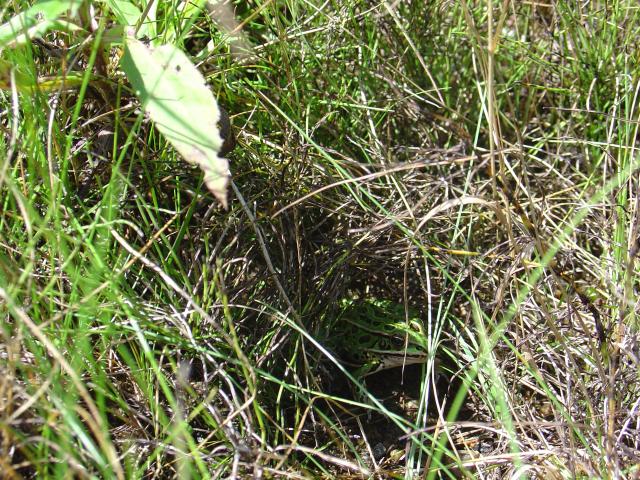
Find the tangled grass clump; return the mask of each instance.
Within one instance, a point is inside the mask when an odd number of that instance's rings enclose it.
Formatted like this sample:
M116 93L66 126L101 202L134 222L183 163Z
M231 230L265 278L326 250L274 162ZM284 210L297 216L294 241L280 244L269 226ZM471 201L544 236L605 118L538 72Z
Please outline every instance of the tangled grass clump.
M628 0L597 4L502 2L299 3L294 1L224 7L209 2L189 4L107 2L65 8L50 29L3 50L0 179L0 373L0 465L8 477L195 478L431 478L450 477L632 478L638 474L638 221L637 99L639 10ZM186 53L229 114L238 142L229 156L231 175L227 210L212 200L199 170L183 162L143 108L120 68L121 48L110 43L127 16L150 44L170 43ZM425 364L386 370L355 380L340 348L362 353L356 337L337 339L336 321L354 299L375 299L418 314L429 350ZM29 6L18 2L2 11L3 25Z

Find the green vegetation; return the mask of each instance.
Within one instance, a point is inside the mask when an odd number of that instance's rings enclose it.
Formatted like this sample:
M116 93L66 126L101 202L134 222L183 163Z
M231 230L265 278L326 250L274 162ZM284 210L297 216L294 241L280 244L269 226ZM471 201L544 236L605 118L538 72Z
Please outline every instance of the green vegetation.
M640 473L640 386L637 255L640 248L638 153L640 66L640 9L635 1L493 1L311 2L292 0L230 3L128 0L9 0L0 9L0 464L2 478L636 478ZM231 180L224 180L215 99L228 111L239 143L228 156ZM391 328L394 353L406 354L407 365L370 373L386 343ZM367 357L366 374L352 359Z

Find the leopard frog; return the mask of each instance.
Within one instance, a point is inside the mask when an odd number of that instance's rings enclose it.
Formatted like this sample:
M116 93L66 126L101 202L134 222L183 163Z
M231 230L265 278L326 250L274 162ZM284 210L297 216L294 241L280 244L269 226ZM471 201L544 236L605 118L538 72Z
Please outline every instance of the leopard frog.
M346 363L356 369L352 374L357 378L362 379L368 375L387 369L405 365L424 363L428 360L427 350L428 340L421 321L415 311L409 310L408 319L404 305L385 300L367 299L365 300L342 300L341 311L334 324L333 337Z

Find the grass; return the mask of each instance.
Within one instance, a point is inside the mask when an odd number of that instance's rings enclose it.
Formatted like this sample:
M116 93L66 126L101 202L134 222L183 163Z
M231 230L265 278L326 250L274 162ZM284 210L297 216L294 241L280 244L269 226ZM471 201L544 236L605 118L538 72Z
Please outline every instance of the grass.
M0 153L0 467L5 478L637 478L640 463L638 361L638 102L640 10L633 1L588 2L438 1L316 3L286 1L185 7L178 2L134 3L137 9L109 0L68 15L40 38L9 46L1 29ZM230 157L229 209L222 209L204 185L201 170L185 163L149 120L120 68L121 43L106 49L98 41L120 35L113 27L127 20L150 45L170 43L188 54L230 116L239 142ZM357 297L392 302L419 313L429 342L429 363L382 371L363 381L352 377L331 328L344 306ZM2 24L28 8L28 2L15 0L2 7Z

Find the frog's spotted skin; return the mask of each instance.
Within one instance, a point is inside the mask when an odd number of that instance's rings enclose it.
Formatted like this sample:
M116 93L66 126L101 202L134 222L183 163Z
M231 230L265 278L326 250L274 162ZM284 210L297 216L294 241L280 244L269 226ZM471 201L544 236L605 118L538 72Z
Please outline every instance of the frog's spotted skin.
M366 299L368 300L342 300L342 312L336 320L332 334L347 364L357 368L353 374L357 378L363 378L373 373L400 366L427 362L427 350L428 340L425 336L421 321L415 312L409 311L408 319L403 305L384 300Z

